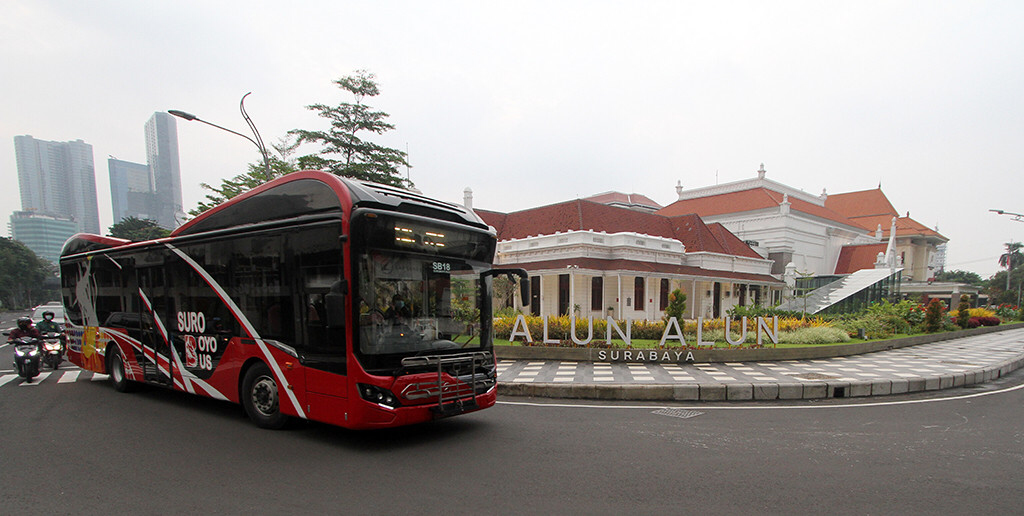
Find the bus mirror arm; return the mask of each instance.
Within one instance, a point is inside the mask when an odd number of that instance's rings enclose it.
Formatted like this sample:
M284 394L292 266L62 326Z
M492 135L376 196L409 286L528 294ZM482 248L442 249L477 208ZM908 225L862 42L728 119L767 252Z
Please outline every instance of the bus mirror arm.
M493 269L484 273L484 275L498 276L501 275L507 275L511 281L515 281L515 276L519 277L520 296L523 307L530 303L529 302L531 294L530 289L530 285L528 273L523 269Z

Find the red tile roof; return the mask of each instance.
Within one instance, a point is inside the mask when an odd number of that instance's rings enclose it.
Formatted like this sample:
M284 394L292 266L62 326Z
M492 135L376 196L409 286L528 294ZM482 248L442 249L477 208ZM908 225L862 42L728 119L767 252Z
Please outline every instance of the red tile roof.
M880 224L883 232L883 238L888 238L891 227L891 219L897 216L897 237L910 236L922 236L938 238L943 241L949 241L946 237L909 217L901 217L884 194L881 188L869 190L830 195L826 201L826 207L844 215L869 231L875 231Z
M694 213L702 217L758 210L769 208L777 208L784 198L782 193L762 187L745 190L690 199L680 200L658 211L660 215L671 216L686 213ZM862 227L848 218L826 207L821 206L790 196L791 210L801 212L857 228Z
M897 237L916 236L934 237L943 241L948 241L948 239L939 233L908 217L897 217L897 229L896 233ZM852 219L871 231L875 231L880 224L882 230L883 239L888 239L891 228L891 221L893 216L888 214L873 216L866 216Z
M613 260L583 257L575 258L542 261L510 264L530 271L566 269L570 265L583 269L600 270L617 270L669 274L676 274L717 280L726 279L749 282L757 282L775 284L781 284L781 281L769 275L765 275L716 270L704 269L698 267L618 259Z
M762 259L762 257L724 228L712 230L695 214L683 214L671 217L612 206L580 199L505 214L486 210L474 210L486 223L496 228L499 240L508 240L580 230L603 231L607 233L631 232L679 240L684 244L688 252L709 252Z
M849 218L885 215L890 216L898 216L897 212L880 188L869 190L828 195L825 203L826 207Z
M842 248L839 256L835 270L835 274L849 274L862 269L870 269L874 267L879 252L885 253L887 247L887 243L879 243L877 244L855 245L847 245Z

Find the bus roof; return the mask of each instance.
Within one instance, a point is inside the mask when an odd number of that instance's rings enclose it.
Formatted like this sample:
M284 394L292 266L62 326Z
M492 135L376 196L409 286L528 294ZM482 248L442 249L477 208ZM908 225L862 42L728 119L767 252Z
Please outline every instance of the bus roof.
M170 238L192 235L236 227L318 213L343 212L348 208L369 207L413 214L459 223L485 230L490 228L474 212L456 204L432 199L414 192L391 186L336 176L325 172L307 170L288 174L235 197L201 214L173 231ZM65 256L109 248L147 244L117 238L86 234L76 234L65 245L60 256Z

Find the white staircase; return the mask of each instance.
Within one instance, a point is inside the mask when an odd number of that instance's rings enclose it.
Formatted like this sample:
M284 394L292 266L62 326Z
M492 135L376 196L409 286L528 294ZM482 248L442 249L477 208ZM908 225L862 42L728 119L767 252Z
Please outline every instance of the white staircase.
M892 269L887 267L878 269L862 269L817 289L811 292L806 297L789 299L778 306L777 309L786 311L803 312L810 314L815 314L861 291L902 271L902 268Z

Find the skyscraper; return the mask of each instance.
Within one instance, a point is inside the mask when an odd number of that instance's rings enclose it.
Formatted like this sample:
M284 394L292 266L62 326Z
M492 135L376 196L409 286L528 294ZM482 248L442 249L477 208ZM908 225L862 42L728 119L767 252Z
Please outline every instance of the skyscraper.
M152 218L165 228L174 229L184 221L177 134L175 119L170 114L163 112L156 112L145 125L147 157L147 161L151 171L156 204L156 212Z
M54 142L35 139L29 135L14 137L22 207L24 211L74 220L78 232L100 233L92 149L92 146L80 140L65 142Z
M10 217L10 230L13 239L22 243L40 257L49 261L54 264L58 263L59 257L65 241L76 233L77 229L75 221L70 218L43 214L29 211L15 211Z
M113 221L116 224L128 217L157 220L159 204L153 191L151 170L147 165L110 158L108 164L112 203Z

